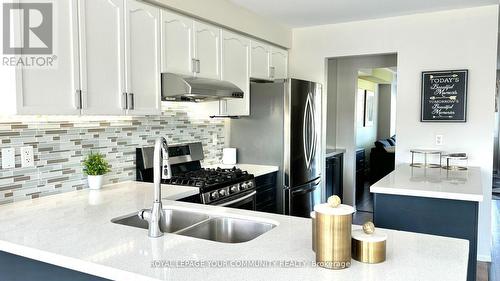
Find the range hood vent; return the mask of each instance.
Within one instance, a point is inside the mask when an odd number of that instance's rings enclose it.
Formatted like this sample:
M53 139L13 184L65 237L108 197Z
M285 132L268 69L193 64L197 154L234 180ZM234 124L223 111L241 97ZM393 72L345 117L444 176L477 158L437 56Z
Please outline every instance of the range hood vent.
M243 98L244 92L238 87L230 82L213 79L200 78L196 77L185 77L172 73L162 73L161 76L162 101L200 102L224 99L234 99Z

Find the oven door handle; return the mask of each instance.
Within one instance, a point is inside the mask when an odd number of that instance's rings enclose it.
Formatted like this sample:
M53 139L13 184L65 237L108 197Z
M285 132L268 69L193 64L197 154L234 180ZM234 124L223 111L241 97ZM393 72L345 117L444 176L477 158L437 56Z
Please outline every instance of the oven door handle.
M240 198L236 199L232 201L227 202L217 205L218 206L222 207L234 204L240 202L253 196L256 194L256 191L254 191L249 194Z

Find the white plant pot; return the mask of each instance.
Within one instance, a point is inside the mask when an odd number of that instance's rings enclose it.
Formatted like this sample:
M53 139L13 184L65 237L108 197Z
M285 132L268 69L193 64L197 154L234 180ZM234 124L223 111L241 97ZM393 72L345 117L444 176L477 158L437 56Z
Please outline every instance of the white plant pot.
M94 176L88 175L88 182L89 188L93 190L97 190L101 189L103 182L103 175Z

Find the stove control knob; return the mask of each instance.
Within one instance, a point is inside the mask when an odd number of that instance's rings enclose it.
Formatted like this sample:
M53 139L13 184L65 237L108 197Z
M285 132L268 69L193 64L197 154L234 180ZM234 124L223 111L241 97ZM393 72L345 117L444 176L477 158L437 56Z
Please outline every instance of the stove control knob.
M254 182L250 181L247 183L248 189L255 187L254 186Z
M241 186L242 191L243 190L248 188L248 187L247 183L242 183Z
M212 200L218 199L218 193L219 192L215 191L213 192L212 192L210 196Z
M227 194L226 195L226 190L222 189L220 190L219 191L219 195L222 197L226 196Z
M235 193L239 191L239 189L238 185L233 185L230 189L231 194L232 193Z

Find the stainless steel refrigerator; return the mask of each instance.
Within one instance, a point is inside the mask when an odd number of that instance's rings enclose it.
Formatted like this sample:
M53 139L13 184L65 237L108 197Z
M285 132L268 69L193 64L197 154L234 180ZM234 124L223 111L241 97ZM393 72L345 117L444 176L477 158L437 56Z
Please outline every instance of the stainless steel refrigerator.
M297 79L288 79L277 82L269 83L252 82L250 87L251 101L251 116L229 120L229 146L238 148L238 162L252 164L275 165L280 167L277 188L277 206L281 213L294 216L309 217L315 204L320 203L321 197L321 163L320 159L321 143L321 84Z

